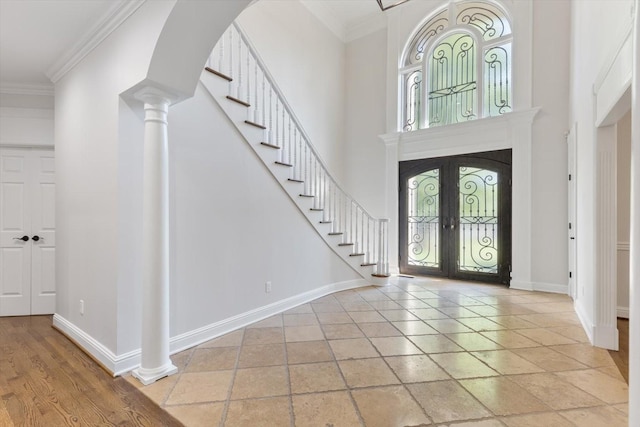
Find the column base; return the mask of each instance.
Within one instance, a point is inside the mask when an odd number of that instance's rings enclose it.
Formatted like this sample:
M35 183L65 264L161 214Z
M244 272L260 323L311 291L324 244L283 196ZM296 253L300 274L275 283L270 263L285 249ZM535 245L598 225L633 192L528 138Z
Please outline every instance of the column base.
M160 379L177 373L177 367L170 363L169 364L157 369L150 369L139 368L132 371L132 375L137 379L144 385L148 385L153 383Z

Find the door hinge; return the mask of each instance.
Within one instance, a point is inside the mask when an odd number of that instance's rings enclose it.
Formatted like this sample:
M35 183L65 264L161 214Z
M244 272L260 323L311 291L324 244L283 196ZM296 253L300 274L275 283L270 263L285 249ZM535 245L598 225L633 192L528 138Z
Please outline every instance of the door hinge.
M572 179L572 174L569 174L568 178L570 182Z
M572 227L572 223L569 223L569 228L571 231Z
M570 270L569 274L569 278L572 278L572 273Z

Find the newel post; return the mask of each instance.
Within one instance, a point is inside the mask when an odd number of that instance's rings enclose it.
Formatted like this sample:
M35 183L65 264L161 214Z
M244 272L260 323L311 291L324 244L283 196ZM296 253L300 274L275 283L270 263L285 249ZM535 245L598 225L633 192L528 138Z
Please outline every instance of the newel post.
M169 356L169 216L168 144L167 121L168 109L171 101L168 95L154 88L145 88L135 94L136 98L144 102L144 113L143 212L143 265L141 366L133 372L133 376L146 385L177 372L177 368L172 363Z

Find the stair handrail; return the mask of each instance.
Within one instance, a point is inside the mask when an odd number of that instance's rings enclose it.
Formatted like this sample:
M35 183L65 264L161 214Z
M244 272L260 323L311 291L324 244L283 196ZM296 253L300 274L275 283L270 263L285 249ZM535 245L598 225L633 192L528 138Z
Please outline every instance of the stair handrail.
M222 43L220 47L220 68L225 57L224 48L224 38L228 33L230 42L233 42L233 32L229 31L234 28L248 54L255 62L276 98L276 115L279 102L290 119L289 125L293 124L294 129L299 135L305 147L309 149L310 153L309 159L314 161L321 169L319 177L311 178L309 185L324 174L325 185L332 185L344 200L353 206L349 216L353 215L355 209L355 221L358 222L358 212L360 212L362 227L359 234L365 239L364 220L366 216L367 223L367 250L371 249L372 253L367 255L376 259L376 272L374 276L388 277L388 226L389 220L385 218L377 218L372 215L353 197L336 180L312 143L310 138L272 75L268 69L264 61L240 24L234 21L227 31L222 35L218 43ZM242 45L239 46L238 53L239 83L237 83L237 98L240 98L240 91L242 87L242 62L240 57L242 53ZM233 74L234 59L233 54L233 46L229 46L229 60L230 74ZM247 98L251 98L251 76L247 74ZM369 228L369 220L378 225L377 236L375 226L372 234ZM326 195L318 194L315 200L321 203ZM210 65L218 45L217 43L209 59ZM262 96L264 117L264 79ZM358 227L356 223L353 231L358 236ZM239 101L248 106L252 100L248 99L249 102ZM353 216L349 221L354 228L354 221ZM271 122L273 116L272 111L268 114ZM335 207L336 200L332 200L330 195L329 203L333 202ZM247 58L247 72L249 73L249 62ZM231 84L233 75L227 77ZM256 101L258 88L256 79ZM306 173L311 171L304 165ZM274 133L274 129L269 129L270 134ZM301 172L303 165L297 166ZM256 104L254 112L259 110ZM260 124L266 129L266 123ZM289 151L291 148L291 141L289 141ZM271 108L271 97L269 101ZM277 122L280 117L276 117Z
M342 187L336 180L312 143L310 138L302 126L300 121L287 101L282 91L266 66L262 58L253 44L248 38L239 23L235 20L232 24L235 28L245 44L249 49L254 58L259 65L261 70L267 78L270 84L278 96L280 101L286 109L288 114L290 115L299 131L317 160L325 171L330 179L342 193L350 199L370 218L374 220L383 219L377 218L372 215L346 191Z

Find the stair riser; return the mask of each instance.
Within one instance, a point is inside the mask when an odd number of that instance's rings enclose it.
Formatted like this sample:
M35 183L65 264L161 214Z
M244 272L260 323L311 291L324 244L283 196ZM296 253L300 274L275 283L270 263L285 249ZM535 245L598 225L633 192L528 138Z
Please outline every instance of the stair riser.
M361 266L367 257L359 256L353 257L349 256L354 250L353 246L337 246L344 236L329 236L328 232L332 231L332 224L319 224L323 217L323 212L311 211L315 202L314 198L299 197L304 185L287 180L292 177L292 168L282 166L275 163L279 158L279 150L275 150L260 144L265 138L265 131L249 125L244 122L247 118L247 108L235 102L226 99L228 92L228 82L208 72L202 72L201 82L216 102L226 114L255 153L269 171L319 235L334 252L356 272L362 277L369 281L374 282L372 275L376 268L372 266Z

